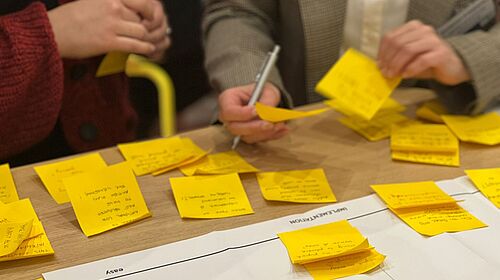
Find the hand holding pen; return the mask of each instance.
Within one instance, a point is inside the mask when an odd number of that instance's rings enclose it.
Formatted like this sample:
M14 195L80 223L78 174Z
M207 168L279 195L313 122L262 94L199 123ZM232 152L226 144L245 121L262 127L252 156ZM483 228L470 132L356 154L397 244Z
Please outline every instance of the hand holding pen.
M243 142L250 143L254 143L277 139L282 137L288 133L288 127L283 123L272 123L259 119L256 113L254 106L249 106L248 104L256 88L256 84L250 84L227 89L219 97L219 120L224 123L227 130L232 134L236 136L240 135ZM263 87L259 102L271 106L276 106L280 103L281 95L279 89L268 81Z

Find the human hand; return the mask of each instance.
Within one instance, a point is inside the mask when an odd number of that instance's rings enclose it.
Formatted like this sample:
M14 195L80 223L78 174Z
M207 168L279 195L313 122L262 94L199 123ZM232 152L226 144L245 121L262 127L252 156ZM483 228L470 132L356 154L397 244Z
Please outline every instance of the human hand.
M406 78L434 79L446 85L455 85L470 80L470 75L462 60L447 42L440 38L433 27L424 24L418 21L414 20L388 33L384 36L380 45L378 56L378 64L385 77L392 78L399 76Z
M228 131L234 135L239 135L244 142L249 143L254 143L281 138L288 133L288 127L283 123L272 123L259 119L254 106L247 106L253 90L256 84L254 84L232 88L225 91L219 96L219 107L220 111L219 116L220 121L223 122ZM274 85L267 83L264 88L259 102L272 106L277 106L280 101L280 91Z
M106 53L110 51L118 51L148 55L153 54L156 50L155 44L145 40L149 34L149 30L141 21L145 20L154 21L156 12L155 1L151 0L80 0L65 4L48 12L48 16L52 27L61 57L66 58L86 58Z
M143 25L147 28L148 32L147 36L143 39L151 43L155 46L155 51L147 56L153 61L160 62L163 60L166 50L170 47L171 41L169 31L168 19L163 8L163 6L159 0L153 0L154 7L153 16L152 20L146 19L143 20Z

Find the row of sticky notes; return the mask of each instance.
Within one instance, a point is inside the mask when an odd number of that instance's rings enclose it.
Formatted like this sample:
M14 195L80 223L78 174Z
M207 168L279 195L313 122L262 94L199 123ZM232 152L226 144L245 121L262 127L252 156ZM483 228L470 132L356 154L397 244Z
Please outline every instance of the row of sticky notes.
M392 158L399 160L424 163L453 166L459 166L459 144L458 140L449 129L445 125L433 124L408 124L410 125L393 126L391 133L391 142Z
M172 170L191 163L198 160L207 154L207 151L203 150L194 143L188 138L173 137L169 138L164 138L148 141L135 143L121 144L117 146L124 157L131 165L136 175L139 176L151 173L158 174Z
M433 182L416 182L412 183L373 185L371 187L388 206L390 210L412 228L419 233L428 236L432 236L447 232L456 232L485 227L488 226L458 205L454 199L444 192Z
M0 240L2 240L0 247L0 261L6 261L34 257L54 254L54 251L48 239L45 231L29 199L24 199L5 204L0 201Z
M232 174L170 178L170 184L181 218L220 218L250 214L254 213L237 172ZM275 201L284 201L300 203L320 203L335 202L336 200L322 169L310 170L256 173L261 191L265 199Z
M385 257L376 251L362 234L348 222L344 220L341 221L308 228L287 232L279 233L278 236L285 246L288 252L290 259L293 264L302 264L315 279L335 279L360 274L371 270L377 267L384 261Z

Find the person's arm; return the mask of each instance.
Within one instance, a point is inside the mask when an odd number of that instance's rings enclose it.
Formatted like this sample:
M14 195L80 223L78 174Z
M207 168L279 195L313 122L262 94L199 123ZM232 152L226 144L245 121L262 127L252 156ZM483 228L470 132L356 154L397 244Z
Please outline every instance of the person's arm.
M470 83L469 88L473 89L475 95L475 99L472 103L464 98L463 104L456 104L457 109L464 108L465 112L473 114L477 114L482 112L500 97L500 81L499 77L500 71L500 25L497 24L488 31L477 31L467 34L447 39L447 41L457 53L465 65L470 75ZM453 103L453 96L446 92L453 89L443 87L443 96L445 104L448 99L452 99L448 102Z
M278 1L262 0L234 0L230 1L208 0L206 4L203 26L206 59L205 63L210 82L216 91L220 93L219 100L219 118L232 135L240 135L244 142L253 143L280 138L288 132L287 126L283 123L274 124L258 119L254 107L246 106L254 86L255 77L265 59L268 52L272 50L275 44ZM277 106L280 102L284 93L282 81L276 66L268 78L269 83L264 88L260 101L268 105Z
M210 81L215 90L219 92L235 87L249 84L254 82L255 76L258 72L268 52L272 50L275 44L277 12L277 1L271 0L231 0L227 1L213 0L207 0L203 22L203 33L206 57L205 62ZM268 80L279 88L283 89L282 83L278 70L274 68Z
M24 150L48 136L55 125L60 108L63 92L63 68L44 5L36 1L22 11L0 17L0 160L16 154Z

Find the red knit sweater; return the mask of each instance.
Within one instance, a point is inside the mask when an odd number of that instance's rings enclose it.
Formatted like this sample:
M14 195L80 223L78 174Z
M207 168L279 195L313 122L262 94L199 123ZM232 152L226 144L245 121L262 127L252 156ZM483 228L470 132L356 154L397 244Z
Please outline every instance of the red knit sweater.
M128 85L125 75L114 75L98 79L94 77L101 58L73 61L64 61L60 58L44 5L36 2L19 12L0 17L0 160L14 156L40 142L51 133L58 121L69 146L76 151L84 151L113 145L119 142L131 141L134 137L137 117L128 100Z

